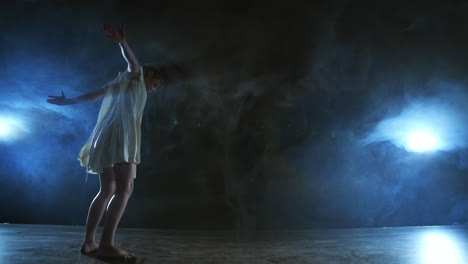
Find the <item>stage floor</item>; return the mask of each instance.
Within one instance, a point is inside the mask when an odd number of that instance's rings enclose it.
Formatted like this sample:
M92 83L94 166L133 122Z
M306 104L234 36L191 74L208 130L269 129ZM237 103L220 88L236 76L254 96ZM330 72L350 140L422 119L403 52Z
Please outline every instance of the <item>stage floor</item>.
M285 264L300 263L374 263L381 264L392 263L457 264L468 263L468 225L452 226L408 227L357 229L257 232L208 231L155 230L147 229L119 229L116 236L117 245L135 254L137 258L134 263L184 263L207 263L220 264L229 263L262 264L281 263ZM100 260L81 255L78 250L82 242L84 227L65 226L0 224L0 263L107 263Z

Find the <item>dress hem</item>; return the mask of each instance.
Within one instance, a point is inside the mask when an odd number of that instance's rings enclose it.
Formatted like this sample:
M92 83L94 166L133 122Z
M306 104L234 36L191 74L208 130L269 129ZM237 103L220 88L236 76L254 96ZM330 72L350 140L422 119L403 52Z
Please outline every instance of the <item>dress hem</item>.
M137 165L138 165L142 162L132 161L123 160L121 161L117 161L114 163L108 166L107 165L103 167L97 168L90 168L88 165L84 164L78 157L78 159L80 162L81 167L85 167L87 170L87 174L99 174L103 173L103 168L112 168L118 163L133 163ZM134 177L135 179L136 177L136 173Z

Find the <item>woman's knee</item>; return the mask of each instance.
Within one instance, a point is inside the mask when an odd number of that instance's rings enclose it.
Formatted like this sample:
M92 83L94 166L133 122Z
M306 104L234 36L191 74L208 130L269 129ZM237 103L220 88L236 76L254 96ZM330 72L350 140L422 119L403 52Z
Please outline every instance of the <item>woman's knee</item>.
M126 183L116 187L116 193L125 194L123 195L130 196L132 194L133 190L133 181Z
M110 199L115 193L116 191L116 185L114 181L113 183L107 184L103 186L101 186L100 193L102 196Z
M133 190L133 180L135 176L136 172L136 165L133 163L116 163L114 166L114 173L116 177L116 193L120 193L129 196L132 194Z
M116 188L116 181L113 169L111 168L103 168L103 173L100 174L100 195L104 197L110 199L111 196L115 194Z

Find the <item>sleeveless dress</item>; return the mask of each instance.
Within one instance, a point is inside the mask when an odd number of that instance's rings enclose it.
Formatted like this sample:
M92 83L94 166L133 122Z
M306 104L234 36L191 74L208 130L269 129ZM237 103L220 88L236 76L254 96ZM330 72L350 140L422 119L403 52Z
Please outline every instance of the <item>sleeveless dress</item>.
M102 173L104 168L111 167L120 162L134 163L138 164L141 162L140 157L141 133L141 121L147 97L147 93L144 82L143 74L143 70L140 66L140 70L137 74L126 71L120 74L105 87L106 91L100 109L96 125L91 135L79 153L78 159L83 167L87 168L88 173L95 174Z

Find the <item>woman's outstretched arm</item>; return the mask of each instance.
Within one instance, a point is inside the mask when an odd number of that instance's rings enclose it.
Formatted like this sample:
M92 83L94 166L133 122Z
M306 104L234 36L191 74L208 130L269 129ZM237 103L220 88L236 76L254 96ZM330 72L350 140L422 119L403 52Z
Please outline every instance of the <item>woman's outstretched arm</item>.
M104 24L104 30L106 34L106 36L118 42L121 49L122 54L128 65L127 71L132 72L138 72L140 69L140 65L132 50L126 40L126 34L123 23L120 25L120 29L118 30L115 29L111 26L107 24Z
M101 89L91 92L72 98L66 98L62 90L61 96L48 96L47 102L52 104L59 105L70 105L75 104L86 103L91 102L103 97L104 96L106 91L105 88L101 88Z

